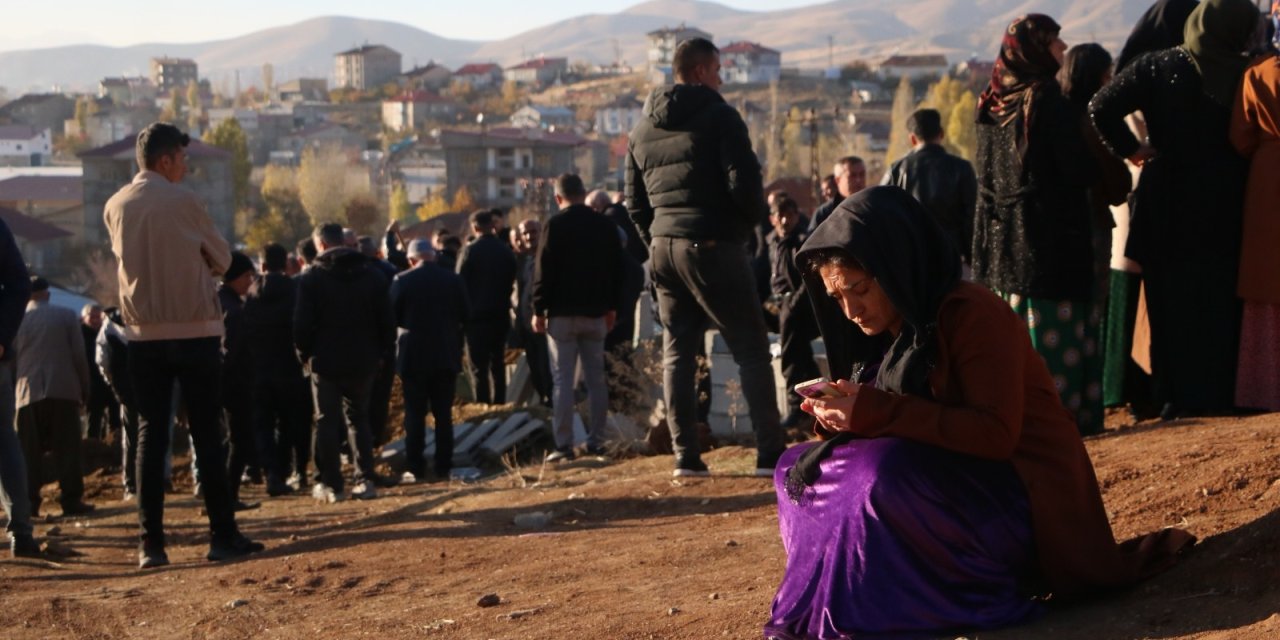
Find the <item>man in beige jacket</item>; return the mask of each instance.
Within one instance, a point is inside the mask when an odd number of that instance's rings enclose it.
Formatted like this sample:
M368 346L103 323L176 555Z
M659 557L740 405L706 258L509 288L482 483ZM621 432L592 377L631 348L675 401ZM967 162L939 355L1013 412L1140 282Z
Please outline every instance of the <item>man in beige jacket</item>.
M81 436L80 413L88 398L90 379L79 319L75 311L49 304L49 284L44 278L32 277L31 296L25 316L13 343L16 355L16 386L17 428L27 461L28 489L34 515L38 515L44 474L43 459L46 452L52 452L61 492L62 515L76 515L91 512L94 507L82 502L84 488L81 465Z
M129 342L128 355L140 414L137 475L141 531L139 568L168 565L163 526L165 453L169 446L169 426L175 380L186 404L212 536L208 560L225 560L264 549L241 534L236 524L226 474L226 455L222 443L222 414L220 404L220 345L224 327L214 278L224 273L230 262L230 248L215 228L202 202L193 192L179 185L187 171L187 135L168 123L153 123L137 136L137 161L142 170L107 202L103 216L119 266L120 302Z

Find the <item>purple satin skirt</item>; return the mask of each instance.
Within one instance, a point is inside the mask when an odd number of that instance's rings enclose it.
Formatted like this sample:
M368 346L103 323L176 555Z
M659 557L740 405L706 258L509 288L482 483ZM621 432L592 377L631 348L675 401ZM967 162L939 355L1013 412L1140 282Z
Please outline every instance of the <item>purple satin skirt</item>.
M867 638L924 638L1006 626L1025 621L1042 611L1025 588L1037 571L1028 500L1023 486L1011 464L977 458L898 438L858 440L840 446L821 464L822 476L793 503L785 488L786 473L810 444L790 448L779 461L775 475L781 535L788 563L763 635L784 640Z

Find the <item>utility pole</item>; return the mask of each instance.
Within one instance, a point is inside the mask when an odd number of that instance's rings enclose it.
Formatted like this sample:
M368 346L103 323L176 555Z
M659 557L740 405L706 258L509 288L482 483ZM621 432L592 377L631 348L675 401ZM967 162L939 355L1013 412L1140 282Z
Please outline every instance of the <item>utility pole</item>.
M834 68L834 40L833 35L829 34L827 35L828 45L828 59L829 57L828 65L828 69Z

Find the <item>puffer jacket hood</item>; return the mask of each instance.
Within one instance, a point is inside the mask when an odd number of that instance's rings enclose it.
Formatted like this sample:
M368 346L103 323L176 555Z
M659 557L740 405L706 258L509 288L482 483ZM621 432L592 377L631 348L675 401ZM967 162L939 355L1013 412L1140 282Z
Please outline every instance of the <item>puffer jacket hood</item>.
M644 114L654 126L660 129L671 129L683 126L709 106L724 103L723 97L716 91L704 85L675 84L654 89L644 107Z
M337 247L325 251L318 255L313 267L329 271L343 278L351 278L358 277L365 265L371 260L358 251L345 247Z

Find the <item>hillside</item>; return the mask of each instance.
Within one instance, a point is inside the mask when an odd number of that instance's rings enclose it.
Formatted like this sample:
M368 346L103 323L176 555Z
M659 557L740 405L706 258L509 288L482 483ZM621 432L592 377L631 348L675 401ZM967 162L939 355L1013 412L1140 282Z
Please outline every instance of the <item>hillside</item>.
M1033 11L1051 14L1063 24L1067 42L1097 41L1115 51L1150 0L838 0L797 8L766 12L744 11L701 0L652 0L614 14L587 14L532 29L503 40L484 42L455 40L400 23L344 17L320 17L215 42L176 44L151 43L127 47L79 46L0 52L0 84L14 92L57 85L88 90L104 76L147 73L148 58L160 55L193 57L215 84L230 83L238 71L244 87L257 82L262 63L272 62L278 81L303 76L329 77L334 53L364 43L385 43L403 54L406 68L432 59L454 67L468 61L496 61L506 66L536 55L564 56L576 61L611 62L618 56L636 66L644 65L648 31L684 23L711 33L721 45L733 40L752 40L782 51L784 66L825 67L830 57L839 65L852 59L900 53L945 52L953 62L973 56L993 57L1003 27L1016 15Z

